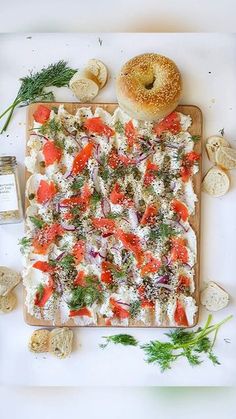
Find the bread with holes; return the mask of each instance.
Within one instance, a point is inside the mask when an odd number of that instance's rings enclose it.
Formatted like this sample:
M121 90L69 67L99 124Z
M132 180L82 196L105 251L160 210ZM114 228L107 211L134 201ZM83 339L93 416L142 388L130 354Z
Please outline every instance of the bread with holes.
M0 296L0 312L5 313L11 312L16 306L17 300L17 298L14 292L12 291L7 294L8 295L2 296Z
M13 270L9 268L4 266L0 266L0 296L5 296L17 286L21 280L21 278L20 274Z
M215 197L219 197L224 195L228 192L230 185L230 181L229 177L225 172L225 171L220 168L216 166L214 166L208 171L203 180L202 187L205 192Z
M204 305L208 311L217 311L222 309L228 305L229 301L229 294L221 287L214 282L210 281L206 288L201 292L201 301L202 305Z
M73 331L66 327L61 327L63 328L57 328L51 331L49 339L49 352L53 355L57 357L62 359L67 357L71 354L72 350L73 338Z
M118 102L122 109L133 118L140 120L151 121L157 121L165 117L173 111L178 106L182 91L182 81L180 72L175 63L170 59L161 55L153 53L147 53L135 57L129 60L122 68L116 80L116 90Z
M216 154L217 150L221 147L228 147L229 145L228 141L223 137L221 136L212 136L208 138L207 138L205 146L206 146L206 149L209 160L214 164L216 163Z
M48 352L49 348L49 341L50 331L46 329L36 329L32 334L29 341L28 347L31 352L40 353Z

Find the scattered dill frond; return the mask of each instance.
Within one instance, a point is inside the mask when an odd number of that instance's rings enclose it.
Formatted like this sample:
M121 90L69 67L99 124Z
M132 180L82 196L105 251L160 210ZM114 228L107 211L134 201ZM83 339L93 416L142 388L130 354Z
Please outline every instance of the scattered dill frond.
M195 143L199 142L200 140L200 136L198 135L192 135L191 138L191 140Z
M109 343L117 344L121 344L125 346L136 346L138 345L138 341L132 336L127 334L116 334L118 335L104 336L101 338L105 339L105 343L100 344L99 346L103 349L107 347Z
M141 309L141 304L139 300L132 302L130 305L129 311L130 315L131 318L135 318L140 313Z
M219 130L219 134L220 133L222 137L224 136L225 132L224 128L223 128Z
M35 227L39 228L40 229L44 227L45 226L45 222L42 220L34 216L29 216L30 221L35 225Z
M90 283L92 284L84 287L78 286L72 290L72 295L71 299L68 305L71 311L72 310L77 310L84 307L90 306L94 303L97 302L101 303L103 299L103 295L101 291L100 291L95 283ZM87 283L87 278L86 281Z
M20 251L23 255L24 254L26 249L31 245L31 239L26 237L24 237L20 239L18 243L20 247Z
M124 134L124 126L121 122L120 120L117 120L114 125L116 132L120 134Z

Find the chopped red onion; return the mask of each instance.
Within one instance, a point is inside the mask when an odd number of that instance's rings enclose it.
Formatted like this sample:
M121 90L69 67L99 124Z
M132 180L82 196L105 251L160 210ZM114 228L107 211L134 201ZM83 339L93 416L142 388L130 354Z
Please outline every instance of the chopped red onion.
M129 220L132 227L132 228L136 228L138 225L139 224L137 212L134 208L130 208L128 211L129 215Z
M57 261L61 260L63 256L64 256L66 252L63 252L57 256L55 260Z
M165 275L160 276L156 278L155 277L155 282L157 282L159 284L168 284L169 280L169 275L167 274L163 274Z
M109 214L111 210L111 206L109 200L107 198L103 197L101 202L101 206L103 214L105 217Z
M155 285L159 288L164 288L168 290L169 291L171 291L173 288L171 285L163 283L158 283Z
M97 192L100 192L100 186L98 180L98 168L97 166L93 166L92 170L91 175L95 188Z
M101 147L100 144L97 144L94 152L94 157L100 165L101 163L102 165L101 157L101 153L102 155L101 151Z
M62 221L61 223L61 227L66 231L75 231L76 229L77 228L73 225L69 225Z

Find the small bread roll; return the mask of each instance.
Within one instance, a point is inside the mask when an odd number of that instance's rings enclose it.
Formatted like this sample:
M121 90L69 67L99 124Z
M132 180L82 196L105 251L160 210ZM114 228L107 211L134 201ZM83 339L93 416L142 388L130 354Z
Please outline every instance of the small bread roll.
M89 102L93 100L97 95L99 91L99 85L97 80L95 76L87 70L82 72L80 71L74 74L70 81L69 86L75 95L79 100L81 102Z
M12 291L5 296L0 296L0 312L6 313L10 312L15 308L17 301L17 300L16 296Z
M69 328L65 327L61 328L57 328L51 331L49 339L49 352L54 355L61 359L65 358L70 355L72 351L73 333Z
M212 136L206 139L206 150L210 161L215 164L216 162L216 151L221 147L228 147L229 145L228 141L223 137L219 136Z
M116 81L116 90L119 106L129 115L133 118L146 121L157 121L165 117L173 111L178 106L182 91L182 82L181 75L175 63L170 59L161 55L153 53L147 53L135 57L129 60L121 69Z
M102 61L95 59L90 59L88 62L85 70L87 70L97 78L99 85L100 89L104 87L107 81L108 76L108 72L106 67L104 63Z
M201 303L210 311L217 311L222 309L228 305L229 299L229 295L225 290L215 283L215 282L211 281L208 285L201 293Z
M21 280L21 278L20 274L9 268L4 266L0 266L0 296L5 296L14 288L18 285Z
M29 342L28 347L31 352L39 353L48 352L49 348L49 341L50 331L46 329L37 329L39 330L35 330L32 335Z
M230 185L230 180L227 174L220 168L216 166L214 166L208 171L203 180L202 186L204 191L213 196L218 197L222 196L222 195L226 194L229 189Z
M236 150L232 148L228 147L220 147L216 152L216 163L219 165L224 169L228 169L228 170L236 168Z

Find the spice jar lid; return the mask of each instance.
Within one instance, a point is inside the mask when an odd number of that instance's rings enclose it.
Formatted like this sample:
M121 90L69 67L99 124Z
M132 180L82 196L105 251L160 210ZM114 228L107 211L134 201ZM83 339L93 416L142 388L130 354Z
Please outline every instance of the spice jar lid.
M16 157L14 156L0 156L0 166L8 165L12 165L13 166L17 164Z

